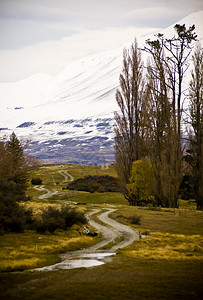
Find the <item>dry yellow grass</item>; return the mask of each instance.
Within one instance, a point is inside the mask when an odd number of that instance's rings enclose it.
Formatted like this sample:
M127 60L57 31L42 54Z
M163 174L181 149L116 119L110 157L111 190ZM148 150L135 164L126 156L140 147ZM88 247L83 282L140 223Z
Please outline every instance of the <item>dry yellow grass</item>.
M17 270L30 269L45 265L54 264L60 260L58 254L63 252L75 250L82 248L87 247L93 244L96 239L88 236L79 235L78 228L74 227L69 233L63 232L58 232L53 235L49 234L45 235L41 235L31 231L28 231L23 234L9 234L0 237L0 271L12 271Z
M157 232L151 234L151 237L142 240L138 242L135 242L131 248L124 252L126 256L141 258L155 259L180 260L203 260L203 251L202 253L203 245L203 237L200 235L189 235L191 236L180 234L168 234Z

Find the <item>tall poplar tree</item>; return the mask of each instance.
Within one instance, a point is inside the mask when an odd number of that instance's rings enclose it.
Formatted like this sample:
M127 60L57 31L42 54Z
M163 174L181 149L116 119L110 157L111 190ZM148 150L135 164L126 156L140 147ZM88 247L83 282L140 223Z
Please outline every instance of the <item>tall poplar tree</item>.
M120 87L116 93L116 100L120 110L115 113L115 153L117 170L122 183L125 196L127 197L125 190L126 185L129 181L133 162L139 159L142 155L141 125L142 117L142 101L144 88L143 75L143 64L141 58L141 52L138 48L137 41L135 40L131 47L130 51L125 49L123 53L123 69L120 75Z
M197 205L197 209L203 210L203 50L199 44L193 55L193 62L192 79L190 83L189 96L189 102L190 116L192 129L192 133L190 134L189 141L190 144L188 152L187 160L190 164L192 168L192 174L193 180L194 192L196 199Z

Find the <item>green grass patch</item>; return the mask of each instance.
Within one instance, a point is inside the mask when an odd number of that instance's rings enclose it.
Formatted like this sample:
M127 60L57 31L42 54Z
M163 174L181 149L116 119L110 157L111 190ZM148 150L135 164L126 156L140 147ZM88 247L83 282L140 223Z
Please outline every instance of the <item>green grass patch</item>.
M79 203L94 204L98 204L127 205L128 203L127 201L121 193L91 193L73 191L63 190L62 189L68 186L69 181L64 182L64 176L60 175L60 171L67 172L76 179L89 175L107 175L117 177L114 165L111 165L107 167L96 165L91 166L79 165L68 164L66 165L42 165L30 171L27 194L31 197L32 201L39 201L38 197L45 193L44 191L40 191L36 190L34 186L29 182L33 178L41 178L43 186L51 191L58 191L58 193L54 195L46 201L55 201L59 200L66 201L71 201Z
M202 291L202 269L199 261L195 260L182 261L180 260L148 260L135 257L126 256L119 254L114 257L112 262L102 266L87 269L61 270L53 272L30 272L14 274L0 274L0 282L1 280L0 291L1 299L50 299L95 300L99 300L148 299L156 300L171 299L180 299L188 300L201 299Z
M112 205L126 205L129 203L128 202L121 193L100 193L94 192L96 193L81 192L75 191L71 191L71 193L72 201L76 202L80 204L80 203L84 204L85 202L88 206L88 204L94 204L103 205L107 204ZM67 195L65 192L64 195L60 198L63 200L68 201L69 198L70 200L69 191L67 191Z
M199 211L189 211L191 210L184 211L179 209L173 210L168 210L162 209L158 211L153 211L136 207L122 206L124 207L118 207L118 210L109 215L115 219L118 217L119 221L132 227L140 231L160 232L165 233L175 234L194 235L203 235L203 212ZM137 215L141 216L141 225L132 225L128 217L132 216Z

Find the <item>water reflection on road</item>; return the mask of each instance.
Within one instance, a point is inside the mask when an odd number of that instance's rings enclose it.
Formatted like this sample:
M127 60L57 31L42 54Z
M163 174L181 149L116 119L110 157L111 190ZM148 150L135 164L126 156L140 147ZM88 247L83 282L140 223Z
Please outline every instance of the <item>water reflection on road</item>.
M51 266L35 269L38 271L49 271L53 270L64 269L85 268L93 267L102 265L106 263L106 258L116 254L117 253L89 253L82 255L76 259L66 260Z

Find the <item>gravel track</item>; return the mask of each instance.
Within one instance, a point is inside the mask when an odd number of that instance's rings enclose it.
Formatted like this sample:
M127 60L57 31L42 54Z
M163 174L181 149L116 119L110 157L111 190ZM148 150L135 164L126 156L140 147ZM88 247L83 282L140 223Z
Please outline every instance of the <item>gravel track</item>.
M103 208L91 210L93 211L88 214L89 224L102 234L102 240L97 244L88 248L83 249L76 251L71 251L60 255L62 262L57 264L46 267L34 269L40 271L49 271L59 269L68 269L84 267L89 267L101 265L108 261L109 257L116 254L116 251L121 248L123 248L131 244L136 240L139 240L139 233L129 227L109 218L109 215L117 209L105 208L105 212L103 212ZM45 192L43 195L39 196L39 200L44 200L48 199L59 192L57 191L51 191L43 186L35 186L36 190ZM58 171L64 178L63 183L74 180L73 176L72 176L66 171ZM97 217L99 219L105 224L103 225L93 219L91 219L91 215L101 212Z
M108 226L102 225L91 219L91 215L103 210L101 209L99 210L93 210L89 215L89 223L99 231L102 233L102 241L95 245L88 248L83 249L76 251L71 251L60 255L62 262L51 266L35 269L38 271L48 271L60 269L69 269L85 267L89 267L98 266L103 264L109 261L109 257L116 254L116 251L121 248L128 246L136 240L139 240L139 235L137 231L135 231L129 227L120 223L109 218L109 214L116 210L114 209L109 209L98 216L98 218ZM108 247L108 250L101 250L101 248L110 243L112 243L112 248ZM122 236L122 241L117 243L116 244L116 240L120 239Z
M45 188L45 185L40 185L42 186L35 186L34 188L39 191L42 192L44 192L45 193L41 195L37 198L40 200L46 200L50 198L54 195L58 193L58 191L50 191L49 189ZM57 172L61 174L60 175L64 177L64 180L60 183L64 184L62 183L70 182L74 180L74 177L66 171L61 171L63 170ZM53 177L54 185L56 185L56 183Z

